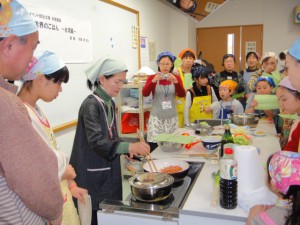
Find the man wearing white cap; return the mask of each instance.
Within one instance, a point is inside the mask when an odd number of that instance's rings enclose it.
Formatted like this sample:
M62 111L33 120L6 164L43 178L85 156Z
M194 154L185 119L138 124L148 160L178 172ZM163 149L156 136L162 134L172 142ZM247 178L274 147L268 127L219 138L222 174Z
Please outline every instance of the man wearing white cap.
M17 225L53 224L51 225L61 224L61 217L63 201L58 179L58 169L56 156L36 132L33 128L28 113L21 101L15 94L17 90L16 86L10 84L5 80L18 80L24 73L29 64L32 59L33 53L38 43L38 33L36 25L24 7L14 0L8 1L0 1L0 106L0 147L0 224L10 224Z

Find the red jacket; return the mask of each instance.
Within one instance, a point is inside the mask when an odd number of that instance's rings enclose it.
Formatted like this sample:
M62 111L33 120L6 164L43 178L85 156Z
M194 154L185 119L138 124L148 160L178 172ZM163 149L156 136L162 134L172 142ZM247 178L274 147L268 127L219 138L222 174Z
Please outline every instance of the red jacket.
M151 92L154 97L155 91L155 90L157 82L155 82L153 83L152 81L155 76L156 75L150 75L147 80L145 85L142 91L143 96L149 96ZM173 85L175 85L175 90L176 96L181 97L185 97L186 92L183 86L183 85L182 81L180 77L176 75L174 75L179 83ZM164 85L170 85L171 83L170 81L166 80L161 80L160 79L159 84Z
M300 121L297 126L293 132L291 136L291 140L288 142L284 148L284 150L295 152L298 152L299 141L300 137Z

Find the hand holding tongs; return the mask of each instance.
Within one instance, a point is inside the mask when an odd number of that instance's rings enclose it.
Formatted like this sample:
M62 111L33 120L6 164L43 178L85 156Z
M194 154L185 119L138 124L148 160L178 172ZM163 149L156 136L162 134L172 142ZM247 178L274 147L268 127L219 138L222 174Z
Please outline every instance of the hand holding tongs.
M152 159L150 154L149 154L145 156L145 158L148 164L151 171L152 172L160 172L157 169L157 168L153 160ZM137 128L138 137L139 135L140 142L145 142L145 141L144 137L143 132L138 129Z

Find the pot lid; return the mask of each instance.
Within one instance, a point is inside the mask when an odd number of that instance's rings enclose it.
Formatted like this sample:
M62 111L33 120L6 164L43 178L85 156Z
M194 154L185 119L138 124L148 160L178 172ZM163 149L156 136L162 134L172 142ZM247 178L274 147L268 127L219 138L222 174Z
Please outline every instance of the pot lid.
M141 174L137 174L130 178L129 180L129 184L135 187L144 188L160 188L168 186L174 183L174 179L171 175L160 173L143 173Z

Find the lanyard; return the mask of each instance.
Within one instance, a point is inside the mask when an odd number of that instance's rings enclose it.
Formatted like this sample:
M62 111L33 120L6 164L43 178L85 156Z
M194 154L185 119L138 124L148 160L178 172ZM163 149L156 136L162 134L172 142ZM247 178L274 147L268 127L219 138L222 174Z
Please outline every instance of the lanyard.
M114 138L113 137L112 129L115 115L113 108L111 111L112 111L112 120L110 125L108 121L108 116L104 106L105 104L103 100L96 95L94 93L93 95L98 101L102 107L103 109L106 121L107 129L108 127L110 139Z
M166 102L168 100L168 96L170 84L166 85L162 84L164 85L158 84L161 86L162 86L164 94L165 100Z

